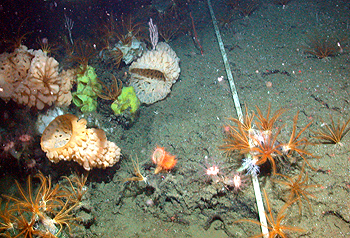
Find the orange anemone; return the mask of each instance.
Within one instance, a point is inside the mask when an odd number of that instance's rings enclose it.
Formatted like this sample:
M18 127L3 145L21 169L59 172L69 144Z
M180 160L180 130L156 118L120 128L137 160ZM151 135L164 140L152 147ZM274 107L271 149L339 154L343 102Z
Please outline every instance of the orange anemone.
M153 163L157 165L157 166L154 173L157 174L162 171L167 170L171 170L176 165L177 161L176 156L169 154L171 153L166 152L164 147L158 147L158 145L153 153L152 158Z

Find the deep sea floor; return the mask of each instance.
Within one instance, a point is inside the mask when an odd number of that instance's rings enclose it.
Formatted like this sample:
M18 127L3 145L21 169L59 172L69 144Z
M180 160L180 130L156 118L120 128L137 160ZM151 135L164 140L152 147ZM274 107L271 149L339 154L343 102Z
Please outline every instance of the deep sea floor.
M141 106L139 117L128 130L110 121L105 114L98 115L109 140L114 141L122 150L124 156L117 169L92 171L85 200L89 202L89 215L94 217L94 221L88 229L78 226L73 228L73 237L221 237L249 237L262 233L257 224L246 222L233 223L240 219L258 220L253 186L248 178L242 191L237 192L222 185L211 182L205 174L206 165L213 161L225 169L223 176L228 176L241 165L243 156L238 154L227 157L219 148L225 136L225 125L232 123L227 118L237 118L230 88L206 1L193 3L198 12L193 12L199 38L204 50L203 56L190 35L184 34L169 43L181 60L181 74L179 80L173 85L171 93L166 99L149 106ZM255 112L257 105L265 115L270 103L272 113L281 108L287 109L276 122L275 126L281 129L279 140L288 141L293 128L293 117L299 112L297 133L311 121L311 126L302 134L313 142L312 135L333 117L336 122L349 120L350 115L349 92L350 64L347 43L341 46L345 52L332 58L318 59L304 52L310 37L317 37L321 34L348 34L349 4L342 1L291 1L285 8L275 4L271 1L262 1L258 8L248 17L241 17L238 13L230 23L218 24L235 82L241 106ZM309 201L302 199L300 215L298 204L292 205L282 223L287 226L302 228L305 232L291 232L290 237L350 237L350 204L349 200L350 184L350 134L342 139L342 145L316 144L307 148L318 158L307 157L314 170L309 165L305 166L309 184L315 184L320 186L307 188ZM276 178L268 170L258 176L261 189L266 191L274 219L285 203L285 190L274 182ZM164 148L179 159L175 169L167 173L153 175L151 156L156 145ZM138 159L141 171L148 179L148 184L141 182L123 183L123 178L132 177L133 169L131 159ZM279 164L278 171L291 177L299 175L304 160L296 155L297 161L292 166ZM213 1L213 7L218 19L225 15L226 3ZM101 182L98 176L110 178Z

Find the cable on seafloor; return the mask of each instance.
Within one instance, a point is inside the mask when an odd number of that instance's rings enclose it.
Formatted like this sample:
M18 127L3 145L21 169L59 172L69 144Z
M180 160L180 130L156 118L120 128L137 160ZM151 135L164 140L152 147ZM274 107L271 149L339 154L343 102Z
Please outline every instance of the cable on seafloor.
M228 61L227 56L221 36L217 23L215 15L211 5L211 1L207 0L213 24L217 38L219 46L222 56L225 68L233 99L236 110L239 119L243 124L243 117L242 108L241 108L238 95L234 81L231 69ZM265 211L264 207L260 188L258 179L256 174L252 174L252 180L256 199L259 216L261 227L262 233L264 238L268 238L269 234L266 217ZM247 157L251 157L251 155L247 153Z

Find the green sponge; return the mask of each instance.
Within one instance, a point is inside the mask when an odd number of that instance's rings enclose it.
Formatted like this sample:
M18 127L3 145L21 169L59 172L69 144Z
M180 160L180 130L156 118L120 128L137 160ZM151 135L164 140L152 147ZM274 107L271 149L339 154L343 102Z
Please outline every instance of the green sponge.
M100 92L102 87L98 81L97 76L95 72L95 69L91 66L87 66L87 68L84 74L77 77L77 91L72 93L72 100L74 104L78 107L79 107L82 112L91 112L96 110L97 106L97 96L96 92L98 93Z
M138 109L140 105L140 102L136 95L134 88L131 86L128 87L124 87L123 86L122 91L117 100L112 103L111 107L114 112L116 115L120 115L128 111L131 115L135 115L135 114Z

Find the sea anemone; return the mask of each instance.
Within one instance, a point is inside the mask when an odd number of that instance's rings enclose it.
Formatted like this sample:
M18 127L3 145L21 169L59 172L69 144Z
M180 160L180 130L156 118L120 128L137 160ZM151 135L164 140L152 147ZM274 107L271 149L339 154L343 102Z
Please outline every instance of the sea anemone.
M173 169L177 162L178 161L174 158L177 156L172 155L167 152L166 152L164 147L158 147L158 145L153 153L152 158L153 163L157 165L156 170L155 168L154 174L157 174L162 171L167 171Z
M219 175L222 175L222 171L223 167L222 162L219 161L214 158L210 158L207 156L204 157L204 161L203 163L202 161L200 166L204 169L204 172L205 176L200 176L203 177L204 177L206 182L208 182L212 181L215 183L219 182L220 178Z
M237 192L243 189L247 185L248 177L244 175L241 174L243 173L234 173L230 176L228 176L222 177L222 183L224 184L227 189L232 188L234 189L234 192Z

